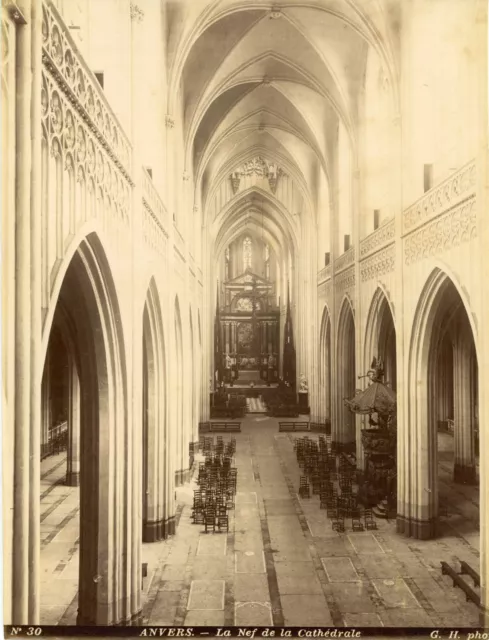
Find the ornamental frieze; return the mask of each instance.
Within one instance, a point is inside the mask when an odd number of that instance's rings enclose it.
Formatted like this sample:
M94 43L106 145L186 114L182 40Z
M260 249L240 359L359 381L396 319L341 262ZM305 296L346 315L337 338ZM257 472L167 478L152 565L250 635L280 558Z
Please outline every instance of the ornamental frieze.
M420 199L405 211L403 215L403 233L405 234L411 231L428 221L433 217L442 213L446 210L452 207L475 194L476 186L476 163L474 159L440 184L429 191Z
M355 270L353 266L339 274L335 279L335 293L337 296L341 296L347 291L355 287Z
M405 265L409 265L428 257L442 253L468 242L477 237L476 197L473 197L452 209L432 222L426 225L406 238L404 252Z
M395 267L395 243L379 251L362 261L360 265L360 273L361 281L364 282L373 279L377 279L381 276L394 271Z
M329 280L322 283L318 286L318 298L322 299L323 300L327 300L330 298L331 294L331 280Z
M372 233L367 236L360 244L360 260L361 260L368 255L393 241L395 237L395 220L392 218Z

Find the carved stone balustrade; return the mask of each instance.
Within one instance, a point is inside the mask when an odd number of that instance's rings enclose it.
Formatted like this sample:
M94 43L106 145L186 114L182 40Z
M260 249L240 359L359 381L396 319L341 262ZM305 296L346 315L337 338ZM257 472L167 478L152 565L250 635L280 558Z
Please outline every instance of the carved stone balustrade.
M127 137L112 110L97 80L84 61L61 17L51 2L45 2L43 6L42 35L43 51L43 65L72 109L89 130L94 139L105 151L121 172L130 180L131 171L132 149ZM53 107L49 100L50 94L43 96L43 108Z
M334 261L334 268L335 274L342 271L350 266L354 263L355 259L355 247L351 247Z
M185 242L182 235L174 223L174 248L182 260L185 261Z
M152 248L161 255L165 254L166 243L169 236L168 230L169 220L168 213L161 198L158 193L148 172L143 167L142 172L142 187L143 215L143 234L146 244Z
M360 260L362 260L371 254L385 247L394 242L395 238L395 222L394 218L391 218L386 221L378 228L361 241L360 246Z
M131 175L132 149L120 125L110 109L98 83L85 64L60 16L52 4L48 2L43 4L42 35L41 125L42 129L41 162L42 177L40 207L41 219L42 310L46 312L53 289L52 284L70 243L85 224L95 221L99 227L120 240L129 231L133 181Z
M476 161L472 160L441 183L434 187L426 193L412 205L404 211L403 218L403 235L407 235L434 218L461 203L475 194L476 188Z
M321 284L331 278L331 264L329 264L319 271L317 277L318 285Z

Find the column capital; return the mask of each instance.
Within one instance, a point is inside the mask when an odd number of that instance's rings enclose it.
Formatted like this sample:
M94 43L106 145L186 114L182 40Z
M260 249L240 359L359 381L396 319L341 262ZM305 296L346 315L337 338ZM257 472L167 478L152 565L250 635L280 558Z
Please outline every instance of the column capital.
M172 117L168 114L166 114L165 117L165 126L170 129L173 129L175 125L175 121L173 117Z
M132 2L130 4L130 16L132 21L141 23L144 17L144 12L139 6Z

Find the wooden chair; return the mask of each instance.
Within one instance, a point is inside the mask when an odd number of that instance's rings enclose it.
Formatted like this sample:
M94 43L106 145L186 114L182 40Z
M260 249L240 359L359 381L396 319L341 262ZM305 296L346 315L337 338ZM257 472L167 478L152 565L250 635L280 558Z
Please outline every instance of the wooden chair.
M215 508L206 507L204 517L205 532L206 534L211 527L214 533L215 532L216 522L216 512Z
M226 510L226 506L218 508L217 517L217 525L220 532L224 527L228 532L229 530L229 520L228 515Z
M332 523L332 529L338 532L344 532L345 530L344 519L344 513L340 510L338 510L338 512L335 518L333 518Z
M363 531L364 527L361 520L361 515L359 510L357 509L356 509L352 511L352 530L355 531Z
M370 530L377 530L377 524L373 516L372 510L370 508L366 508L364 512L364 517L365 529Z
M301 475L300 479L299 492L299 496L303 498L309 498L310 496L310 489L307 477Z

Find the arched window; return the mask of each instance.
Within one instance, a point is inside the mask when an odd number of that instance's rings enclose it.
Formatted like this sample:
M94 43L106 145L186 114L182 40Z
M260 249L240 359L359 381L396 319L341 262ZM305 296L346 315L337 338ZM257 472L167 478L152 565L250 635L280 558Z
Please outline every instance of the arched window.
M252 240L248 235L243 241L243 270L250 269L252 268Z

